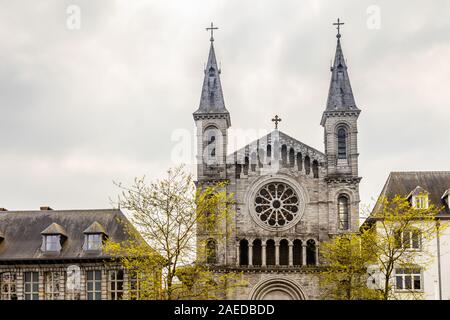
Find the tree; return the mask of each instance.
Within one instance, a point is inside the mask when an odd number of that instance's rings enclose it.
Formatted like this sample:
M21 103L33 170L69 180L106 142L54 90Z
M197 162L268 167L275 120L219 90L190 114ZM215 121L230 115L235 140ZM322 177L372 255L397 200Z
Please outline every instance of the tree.
M377 299L381 296L377 292L368 288L367 283L367 265L369 261L374 261L374 254L367 245L367 238L372 235L368 233L359 234L353 233L351 234L344 234L335 236L327 242L322 243L321 248L321 252L322 260L325 265L324 269L320 272L319 277L320 283L323 290L322 295L325 299L346 300Z
M395 269L411 270L419 268L425 269L432 261L435 254L428 244L448 225L439 221L436 216L442 209L432 204L422 209L414 208L406 197L397 195L390 199L385 196L381 196L376 203L374 211L362 228L362 234L367 248L373 253L375 258L373 262L378 266L380 273L380 284L378 290L384 300L396 298L393 288ZM421 293L411 289L409 297L413 299L421 298Z
M196 187L191 174L185 173L183 165L167 171L167 177L147 184L144 178L136 178L133 185L129 187L117 184L123 190L119 199L120 207L130 212L132 222L141 236L142 242L131 240L125 243L110 243L106 246L111 254L121 260L124 267L142 278L146 285L141 290L146 291L142 298L154 298L155 285L160 284L162 288L157 295L161 299L178 299L217 298L221 295L215 293L220 289L230 289L239 275L230 272L221 277L205 262L208 254L207 243L213 238L215 245L225 240L230 229L220 227L224 225L230 226L233 215L233 197L225 191L225 182ZM160 281L150 277L157 269L161 270L156 276ZM197 236L199 230L203 236Z

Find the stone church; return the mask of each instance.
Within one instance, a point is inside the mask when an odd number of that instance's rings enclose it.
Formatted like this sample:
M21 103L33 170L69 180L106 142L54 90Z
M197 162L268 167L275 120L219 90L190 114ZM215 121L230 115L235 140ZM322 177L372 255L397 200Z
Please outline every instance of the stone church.
M220 272L231 270L242 271L247 285L234 291L227 299L320 299L320 293L317 276L321 264L320 244L336 234L357 231L359 227L359 182L358 167L357 126L360 110L356 105L341 44L340 24L338 20L337 43L327 101L319 123L324 129L324 152L312 147L276 129L269 134L232 153L227 155L228 130L231 125L231 116L226 107L220 79L221 72L216 59L212 25L208 60L204 72L204 79L199 107L193 114L197 130L197 178L199 186L220 181L227 181L227 192L234 194L236 215L232 225L233 234L222 242L212 237L206 240L206 246L212 253L208 260Z

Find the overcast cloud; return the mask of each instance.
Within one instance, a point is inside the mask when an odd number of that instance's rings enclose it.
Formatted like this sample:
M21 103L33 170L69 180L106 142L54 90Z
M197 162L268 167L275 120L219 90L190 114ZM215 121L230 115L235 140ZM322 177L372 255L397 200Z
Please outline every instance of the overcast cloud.
M339 17L344 21L342 44L356 101L362 111L359 122L360 174L363 178L360 188L363 205L379 194L390 170L450 170L450 93L450 3L446 1L276 1L224 0L220 1L80 0L65 1L5 0L0 2L0 205L10 209L34 209L46 204L58 209L111 207L109 197L115 198L118 192L112 181L130 183L135 176L161 177L167 168L174 166L172 152L177 143L171 136L180 130L194 132L192 113L198 106L210 36L204 29L212 20L220 28L215 35L216 55L222 66L222 82L226 105L231 114L233 129L272 130L270 119L277 113L282 119L280 130L313 147L323 151L323 129L319 123L326 101L330 77L329 67L336 45L335 30L331 24ZM68 5L77 5L81 10L81 29L67 29ZM380 29L370 29L366 23L371 16L366 10L371 6L381 9Z

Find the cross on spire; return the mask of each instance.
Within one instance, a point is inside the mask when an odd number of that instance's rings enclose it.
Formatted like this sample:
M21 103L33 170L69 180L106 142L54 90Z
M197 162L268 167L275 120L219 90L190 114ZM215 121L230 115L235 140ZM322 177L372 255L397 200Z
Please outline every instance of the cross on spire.
M275 129L278 129L278 123L282 121L282 119L277 116L279 115L275 115L275 116L271 121L275 123Z
M214 40L213 34L214 30L217 30L218 28L219 27L214 27L213 22L211 22L211 26L207 28L206 29L206 30L211 32L211 34L210 41L213 42Z
M339 38L341 37L340 30L340 26L345 24L342 22L341 24L339 17L337 20L337 23L334 23L332 24L337 26L337 29L338 33L336 37Z

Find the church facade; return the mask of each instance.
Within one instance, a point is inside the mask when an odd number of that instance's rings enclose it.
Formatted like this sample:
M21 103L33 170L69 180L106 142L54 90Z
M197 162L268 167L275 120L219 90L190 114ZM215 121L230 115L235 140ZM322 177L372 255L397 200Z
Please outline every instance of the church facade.
M197 130L197 179L199 187L220 181L227 181L227 192L234 195L235 216L230 226L222 226L233 231L226 239L217 239L209 235L197 234L208 239L203 239L209 251L214 253L209 261L218 272L237 271L242 272L246 285L235 290L226 298L231 299L321 299L317 274L321 267L320 244L336 234L358 231L359 225L359 183L361 179L358 174L358 119L360 111L355 102L341 45L341 36L338 29L336 49L327 101L319 123L324 129L324 151L320 151L277 129L231 154L227 153L228 130L231 125L231 116L226 107L220 79L220 72L216 59L213 34L206 66L199 107L193 114Z

